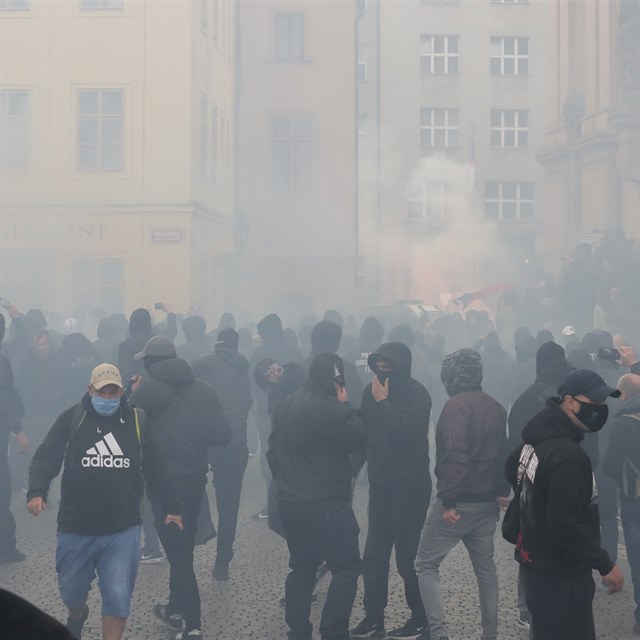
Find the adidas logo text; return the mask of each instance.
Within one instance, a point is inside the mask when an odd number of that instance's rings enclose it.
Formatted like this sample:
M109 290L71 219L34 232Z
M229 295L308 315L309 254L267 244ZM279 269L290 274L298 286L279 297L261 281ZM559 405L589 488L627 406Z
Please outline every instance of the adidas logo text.
M82 467L87 468L105 468L128 469L130 466L130 459L125 457L115 438L112 433L109 433L93 447L86 451L87 455L82 458Z

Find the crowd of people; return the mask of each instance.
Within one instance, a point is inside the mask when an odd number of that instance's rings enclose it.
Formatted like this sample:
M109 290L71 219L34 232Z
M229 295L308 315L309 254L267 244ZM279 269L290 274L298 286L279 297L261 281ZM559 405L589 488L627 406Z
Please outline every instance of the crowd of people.
M472 309L398 323L395 317L367 317L361 322L332 310L287 329L275 312L239 330L232 315L226 313L211 332L202 316L168 313L157 326L146 309L99 319L94 341L84 334L81 321L71 316L52 329L42 311L9 309L10 337L2 343L0 563L24 561L10 507L12 491L26 496L28 510L36 517L48 508L58 508L56 567L61 598L69 611L64 636L79 639L88 614L87 593L96 574L102 596L103 640L121 640L128 616L139 562L169 561L168 602L155 604L152 612L182 639L202 637L200 597L193 564L194 546L217 535L213 579L233 579L232 560L244 473L251 454L259 457L264 482L264 509L253 516L286 540L290 554L283 606L290 640L312 640L310 609L319 577L329 570L332 575L320 622L321 639L374 638L447 640L447 625L439 565L460 540L468 551L479 586L481 640L498 639L498 579L494 557L494 534L503 510L502 535L514 545L519 574L517 627L530 630L532 640L589 640L596 637L592 608L595 570L612 593L622 588L624 577L617 565L619 513L622 523L636 605L631 624L640 636L640 368L636 360L637 332L611 334L610 326L628 327L639 321L608 311L606 328L570 316L537 325L520 322L517 291L504 292L495 313ZM392 549L406 597L407 622L389 631L384 625ZM362 554L352 500L356 479L365 477L369 485L367 530ZM363 578L364 619L350 623L359 577ZM212 519L206 491L211 472L218 516ZM435 452L429 450L429 429L435 430ZM59 490L53 481L63 470Z

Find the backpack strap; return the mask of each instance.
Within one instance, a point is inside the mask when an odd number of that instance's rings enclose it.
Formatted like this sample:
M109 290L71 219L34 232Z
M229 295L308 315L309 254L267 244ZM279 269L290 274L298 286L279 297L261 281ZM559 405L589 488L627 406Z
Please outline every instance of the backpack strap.
M67 443L72 439L80 428L86 417L87 413L80 401L76 406L69 425L68 438Z

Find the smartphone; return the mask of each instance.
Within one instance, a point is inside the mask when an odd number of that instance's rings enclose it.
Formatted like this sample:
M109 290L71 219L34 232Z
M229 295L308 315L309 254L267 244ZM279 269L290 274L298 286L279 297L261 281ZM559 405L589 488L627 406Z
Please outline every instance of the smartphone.
M620 360L621 356L620 352L614 348L610 348L600 347L598 353L598 358L614 362L618 362Z
M341 387L345 387L345 382L344 377L339 371L335 363L334 366L334 382L340 386Z
M154 309L157 310L163 310L164 312L164 304L161 302L156 302L154 305Z

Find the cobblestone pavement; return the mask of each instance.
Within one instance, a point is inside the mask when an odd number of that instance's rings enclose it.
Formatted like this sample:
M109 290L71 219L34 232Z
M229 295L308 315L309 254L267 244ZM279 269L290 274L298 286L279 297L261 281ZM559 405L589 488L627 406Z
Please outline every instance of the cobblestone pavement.
M251 458L246 474L234 559L231 566L231 580L219 583L211 578L215 541L196 549L196 566L202 601L204 637L210 640L285 640L284 611L278 601L283 596L288 557L285 543L268 528L266 522L253 520L250 516L262 508L263 482L259 474L257 459ZM66 612L60 600L55 580L55 508L35 519L26 512L23 497L15 497L13 506L18 528L19 548L29 556L25 562L0 566L0 585L18 593L61 620L66 620ZM479 636L479 607L476 583L466 551L459 544L444 562L441 572L451 640L477 640ZM167 601L168 565L165 561L155 565L141 565L134 596L132 612L124 637L130 640L168 640L173 636L151 614L152 604ZM600 587L594 600L599 640L632 640L633 611L630 577L622 593L610 596ZM496 555L500 584L500 640L526 640L529 635L516 627L516 565L512 558L512 548L496 533ZM400 582L396 572L392 570L387 618L387 630L404 623L407 613ZM101 640L101 627L98 591L95 584L89 599L90 613L82 640ZM362 531L360 541L365 544L367 487L360 485L356 489L355 504ZM325 576L319 586L319 604L313 607L312 620L316 629L329 578ZM362 591L361 584L352 616L352 625L362 618ZM621 559L620 563L628 578L628 565Z

